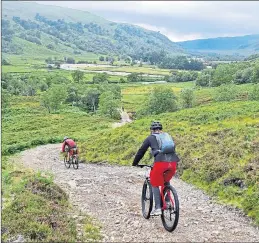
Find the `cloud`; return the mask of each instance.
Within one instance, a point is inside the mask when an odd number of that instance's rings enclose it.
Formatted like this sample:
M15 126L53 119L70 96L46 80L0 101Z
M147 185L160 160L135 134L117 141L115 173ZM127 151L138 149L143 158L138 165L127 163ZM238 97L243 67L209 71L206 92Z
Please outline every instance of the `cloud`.
M232 36L258 33L259 11L259 2L254 1L165 1L48 1L42 1L37 3L55 5L89 11L101 16L112 21L125 22L138 25L151 30L159 31L167 36L174 41L223 36Z

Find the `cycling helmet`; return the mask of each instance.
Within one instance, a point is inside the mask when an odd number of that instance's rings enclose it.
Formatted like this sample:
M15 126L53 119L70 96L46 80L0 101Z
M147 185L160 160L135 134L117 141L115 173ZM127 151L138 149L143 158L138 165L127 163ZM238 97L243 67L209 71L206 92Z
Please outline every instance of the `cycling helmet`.
M163 128L161 123L157 121L154 121L151 123L150 130L156 130L157 129L162 130Z
M66 136L64 137L64 141L69 138Z

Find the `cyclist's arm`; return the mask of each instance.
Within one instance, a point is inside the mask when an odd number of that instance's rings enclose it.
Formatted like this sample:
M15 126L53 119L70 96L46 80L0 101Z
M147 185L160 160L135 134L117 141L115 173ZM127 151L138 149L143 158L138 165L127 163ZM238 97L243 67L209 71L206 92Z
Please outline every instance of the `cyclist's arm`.
M65 142L63 142L62 145L62 152L65 152Z
M132 164L134 166L136 166L143 157L145 154L150 145L150 142L148 137L143 143L142 145L135 156L134 160Z

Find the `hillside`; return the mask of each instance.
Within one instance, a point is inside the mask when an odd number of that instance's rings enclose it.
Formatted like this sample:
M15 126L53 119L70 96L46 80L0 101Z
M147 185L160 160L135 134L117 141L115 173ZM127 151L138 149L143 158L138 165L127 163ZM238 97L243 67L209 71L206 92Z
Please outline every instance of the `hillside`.
M37 44L33 46L35 52L43 48L48 52L53 54L83 54L88 53L121 55L125 54L138 56L140 53L144 53L163 50L169 53L174 54L183 53L183 49L171 41L165 36L157 32L152 31L136 26L128 24L120 24L109 21L85 11L75 10L72 9L25 2L3 2L2 19L2 52L12 54L24 54L31 49L28 45ZM28 44L27 47L23 43L24 39Z
M166 113L155 116L150 116L115 130L111 131L100 132L100 136L94 136L80 146L87 148L84 154L86 160L92 162L97 162L104 161L110 164L131 165L134 157L143 140L149 135L148 129L151 121L158 120L162 122L164 129L173 135L177 145L177 151L181 157L181 161L178 167L178 171L182 179L204 189L212 195L217 196L226 203L229 203L242 209L259 224L258 179L258 133L259 111L258 102L244 101L237 102L228 102L214 103L190 109L185 109L172 113ZM151 163L149 153L146 154L142 163Z
M247 35L245 36L227 37L223 37L204 39L193 40L189 41L177 42L179 44L184 48L188 50L189 51L212 52L222 52L220 53L229 52L235 52L239 53L252 52L258 52L259 50L259 35Z

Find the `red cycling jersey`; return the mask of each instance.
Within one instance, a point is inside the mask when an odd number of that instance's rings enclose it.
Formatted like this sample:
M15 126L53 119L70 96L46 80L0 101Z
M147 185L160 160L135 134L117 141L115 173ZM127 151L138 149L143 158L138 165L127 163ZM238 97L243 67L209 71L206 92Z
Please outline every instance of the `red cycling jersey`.
M63 142L62 147L62 152L65 152L65 147L66 145L70 148L69 149L76 147L76 143L71 139L67 139Z

